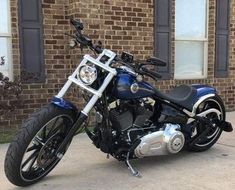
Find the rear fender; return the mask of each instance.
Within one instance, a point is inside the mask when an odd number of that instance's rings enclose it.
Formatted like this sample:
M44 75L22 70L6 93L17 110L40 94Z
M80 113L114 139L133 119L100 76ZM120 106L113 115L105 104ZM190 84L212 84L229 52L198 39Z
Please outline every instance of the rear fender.
M197 90L197 98L199 99L203 96L210 94L215 94L217 93L216 89L210 86L206 85L194 84L196 85L193 85L191 86Z
M196 84L191 86L197 90L197 100L193 107L192 114L191 116L194 116L196 113L196 111L198 107L202 102L208 98L210 98L214 97L217 93L216 89L210 86L206 85L205 85Z

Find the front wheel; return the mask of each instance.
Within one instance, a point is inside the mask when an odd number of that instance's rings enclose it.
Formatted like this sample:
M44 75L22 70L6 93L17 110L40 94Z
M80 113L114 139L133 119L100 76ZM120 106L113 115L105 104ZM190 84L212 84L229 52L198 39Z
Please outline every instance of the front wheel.
M22 127L13 140L8 149L5 160L5 173L10 182L18 186L27 186L35 183L44 177L57 165L60 160L55 154L55 153L70 129L75 120L76 114L71 110L67 110L56 106L52 104L49 104L36 113L24 123Z
M218 110L221 113L219 117L218 116L216 113L210 113L205 116L212 121L212 122L217 120L224 121L226 116L225 109L223 102L219 96L217 95L213 96L215 97L209 98L204 101L199 105L197 110L197 114L199 114L203 112L212 108L214 108ZM192 146L188 147L188 150L193 151L199 152L208 150L210 148L216 143L220 136L222 132L222 129L218 126L213 127L215 128L210 129L208 133L206 134L205 138ZM194 136L192 137L193 139L197 137L204 131L206 126L204 126L200 124L198 124L195 129Z

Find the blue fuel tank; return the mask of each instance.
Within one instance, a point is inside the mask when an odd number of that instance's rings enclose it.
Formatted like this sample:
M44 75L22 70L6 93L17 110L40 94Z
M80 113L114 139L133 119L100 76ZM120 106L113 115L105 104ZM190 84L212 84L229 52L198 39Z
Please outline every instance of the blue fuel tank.
M118 75L117 73L114 90L113 92L115 93L113 95L118 99L128 100L133 99L137 99L141 98L150 97L155 94L155 92L154 87L153 87L149 84L143 81L142 82L138 82L135 76L131 73L127 71L122 70L118 70Z

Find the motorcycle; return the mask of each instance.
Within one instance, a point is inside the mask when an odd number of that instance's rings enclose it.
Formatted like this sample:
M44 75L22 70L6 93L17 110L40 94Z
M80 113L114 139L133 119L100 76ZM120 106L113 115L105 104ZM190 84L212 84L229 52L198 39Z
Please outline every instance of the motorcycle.
M103 49L101 43L94 45L91 40L83 34L83 23L79 20L71 19L71 23L76 29L75 35L66 34L71 37L70 47L88 48L94 52L96 56L85 55L80 63L63 87L50 103L34 114L25 122L9 146L5 160L5 173L10 182L18 186L27 186L36 183L48 174L59 162L66 152L73 138L79 131L84 130L95 146L108 155L112 156L118 160L125 162L133 175L139 177L140 173L132 166L130 160L152 156L176 154L183 150L195 151L199 152L207 150L215 144L223 131L229 132L233 130L231 123L226 121L224 105L215 88L205 85L198 84L189 86L181 85L174 88L168 93L163 93L145 81L146 76L156 80L162 76L154 70L149 69L148 66L165 66L166 62L155 57L151 57L144 61L135 61L132 54L124 52L119 56L111 50ZM80 87L83 91L83 96L86 103L85 107L80 111L70 102L62 98L73 84ZM95 112L96 124L92 130L85 125L92 108Z

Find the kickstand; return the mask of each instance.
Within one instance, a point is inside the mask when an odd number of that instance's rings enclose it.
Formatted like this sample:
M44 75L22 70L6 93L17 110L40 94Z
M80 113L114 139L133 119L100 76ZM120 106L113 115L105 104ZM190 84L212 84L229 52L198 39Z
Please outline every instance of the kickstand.
M125 162L128 168L128 170L129 168L133 176L141 178L142 177L139 171L134 169L130 163L129 160L130 153L128 151L127 155L126 160Z

